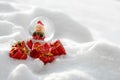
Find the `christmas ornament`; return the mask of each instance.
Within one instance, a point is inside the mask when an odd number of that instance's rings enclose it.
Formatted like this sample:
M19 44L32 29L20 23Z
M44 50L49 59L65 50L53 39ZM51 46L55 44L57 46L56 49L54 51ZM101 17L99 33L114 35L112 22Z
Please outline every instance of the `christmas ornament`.
M57 40L53 42L48 41L53 38L49 37L49 36L53 36L54 33L51 33L48 31L47 30L47 29L50 30L50 28L44 27L48 25L45 24L48 24L46 20L47 20L49 19L38 17L36 18L33 20L29 30L31 37L28 41L20 41L13 45L10 51L9 52L9 56L12 58L16 59L23 60L27 59L27 56L29 56L34 59L39 58L39 60L40 60L45 64L53 62L56 56L65 55L66 55L66 53L65 49L62 44L60 40ZM49 27L51 27L51 26L47 26ZM54 32L54 30L52 31Z
M55 41L55 42L51 44L51 53L55 56L66 55L65 49L64 48L61 42L59 41L61 40L59 40Z
M28 27L30 35L30 36L33 35L32 38L36 40L40 40L49 41L53 38L55 30L54 32L54 26L52 22L52 21L45 17L40 16L42 17L37 17L31 21L31 23L29 27Z
M16 44L12 46L12 48L9 53L9 56L16 59L27 59L28 50L26 46L24 41L20 41L22 42L17 42Z

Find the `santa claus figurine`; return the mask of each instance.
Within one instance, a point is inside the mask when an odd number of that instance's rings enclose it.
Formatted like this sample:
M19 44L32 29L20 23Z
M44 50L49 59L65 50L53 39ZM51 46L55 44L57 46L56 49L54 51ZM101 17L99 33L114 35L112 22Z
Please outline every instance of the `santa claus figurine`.
M45 38L45 33L44 24L39 20L37 23L36 27L35 28L35 32L34 30L32 37L34 38L32 39L39 40L44 40Z

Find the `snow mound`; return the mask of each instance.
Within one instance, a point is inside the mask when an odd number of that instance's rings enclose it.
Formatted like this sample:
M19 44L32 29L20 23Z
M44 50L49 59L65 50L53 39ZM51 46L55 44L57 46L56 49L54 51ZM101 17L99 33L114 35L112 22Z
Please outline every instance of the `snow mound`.
M86 71L90 74L94 76L96 76L94 77L98 79L97 80L101 79L104 80L110 80L119 79L120 69L119 70L120 63L119 65L120 61L120 47L116 45L106 42L91 42L93 43L88 43L88 45L91 44L91 47L90 47L86 49L86 47L81 47L84 48L82 49L87 51L79 51L78 51L76 55L73 56L76 62L75 62L76 64L81 63L78 65L80 65L85 68L86 67L85 71Z
M71 71L67 71L59 73L53 73L46 77L44 80L95 80L95 79L86 73L78 70L69 70Z
M31 61L28 65L31 70L36 73L38 73L43 69L44 65L44 63L38 59L34 59L36 60Z
M88 50L88 56L91 57L89 56L93 57L96 56L96 59L101 60L103 60L102 62L104 63L105 62L104 59L105 60L110 62L115 61L114 64L118 62L120 62L119 59L120 61L119 56L120 58L120 47L116 45L106 42L94 42L94 45L90 48Z
M17 66L10 74L8 78L8 80L37 80L37 79L28 68L26 65L22 64L21 64Z

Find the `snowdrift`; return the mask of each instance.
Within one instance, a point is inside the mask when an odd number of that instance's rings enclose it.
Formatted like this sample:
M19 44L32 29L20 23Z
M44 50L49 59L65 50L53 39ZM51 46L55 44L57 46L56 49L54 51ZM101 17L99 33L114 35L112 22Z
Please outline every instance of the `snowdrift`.
M93 37L90 32L89 29L81 25L76 21L67 15L61 12L54 10L43 9L36 7L27 6L26 9L28 8L28 10L21 10L19 7L18 9L10 3L7 3L1 2L0 9L0 61L0 80L114 80L118 80L120 75L120 68L119 70L120 62L120 58L119 60L120 54L120 47L116 45L106 42L94 41ZM54 23L55 35L53 39L57 39L57 38L61 39L62 42L67 52L67 56L62 56L57 58L54 62L50 64L44 65L40 60L36 59L35 60L29 57L27 60L15 60L10 58L8 54L11 44L19 40L25 40L29 38L28 29L31 20L38 16L43 16L47 17Z

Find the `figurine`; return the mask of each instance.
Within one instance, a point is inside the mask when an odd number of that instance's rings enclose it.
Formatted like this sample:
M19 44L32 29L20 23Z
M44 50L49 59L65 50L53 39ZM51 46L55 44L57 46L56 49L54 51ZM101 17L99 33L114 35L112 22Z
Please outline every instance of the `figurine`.
M35 26L35 31L32 36L34 38L32 39L39 40L44 40L45 38L45 33L44 24L39 20L37 23L36 28Z

